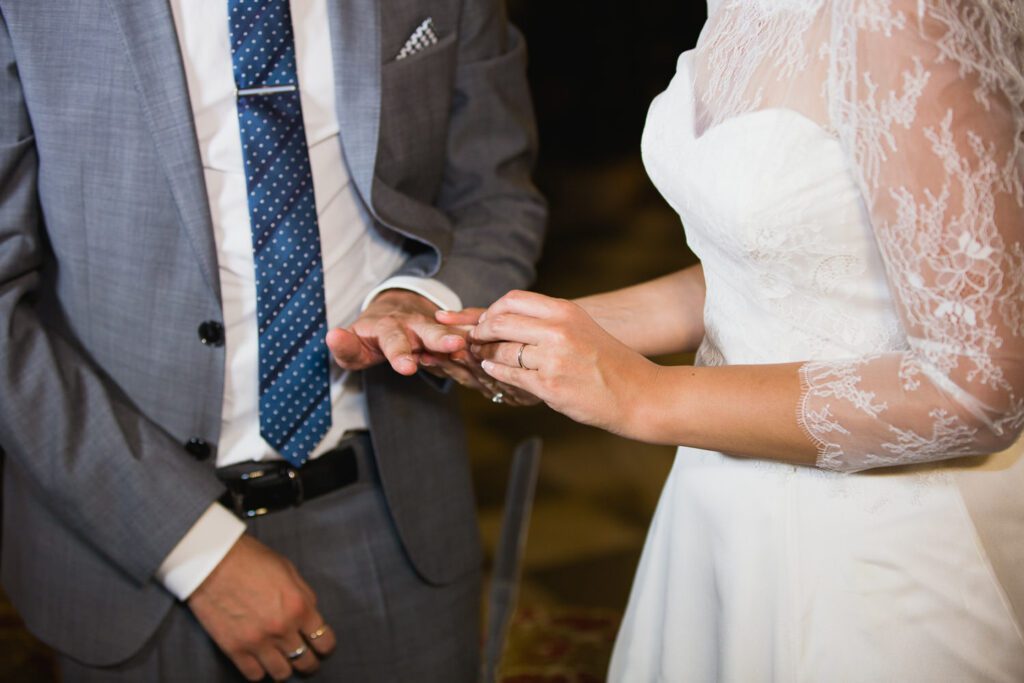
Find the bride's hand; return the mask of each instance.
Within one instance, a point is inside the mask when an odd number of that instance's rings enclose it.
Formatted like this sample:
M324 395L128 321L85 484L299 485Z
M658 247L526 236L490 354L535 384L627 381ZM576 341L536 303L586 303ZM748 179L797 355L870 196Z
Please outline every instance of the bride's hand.
M523 389L538 397L554 409L578 421L628 436L637 431L634 424L638 416L642 416L647 389L655 380L660 368L611 336L577 304L530 292L512 291L491 306L471 333L471 353L485 359L481 367L494 379Z
M539 403L539 399L525 391L498 381L483 371L479 359L464 349L450 354L434 354L427 352L421 353L419 361L425 370L441 378L452 379L464 387L477 391L493 401L513 406L527 406ZM485 309L479 308L472 308L459 311L438 311L434 314L438 322L450 327L460 328L467 332L474 326Z

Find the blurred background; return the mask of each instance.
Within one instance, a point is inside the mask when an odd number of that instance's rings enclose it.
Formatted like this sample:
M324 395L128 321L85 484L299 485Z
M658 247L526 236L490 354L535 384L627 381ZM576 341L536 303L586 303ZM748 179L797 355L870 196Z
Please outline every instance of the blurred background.
M680 221L647 180L639 155L640 138L649 102L669 84L679 53L693 46L704 20L704 3L646 0L633 7L597 0L509 0L510 19L525 33L530 53L530 78L540 130L541 152L535 178L551 204L549 232L535 290L567 298L625 286L685 267L696 260L686 249ZM512 450L521 439L537 434L545 443L525 556L520 599L500 671L506 683L581 683L602 680L650 519L673 456L673 449L634 443L572 422L542 407L517 409L495 404L468 392L461 395L466 415L482 533L490 566L499 530ZM53 681L49 651L24 632L17 617L0 594L0 681ZM689 363L688 357L658 359L665 363Z
M556 296L570 298L629 285L677 270L696 261L686 248L681 221L650 184L639 157L640 138L650 101L669 84L679 53L693 46L704 21L704 2L646 0L630 8L621 2L512 0L511 19L525 33L530 55L530 75L542 145L535 178L551 204L549 231L535 289ZM499 672L508 683L571 683L603 680L613 641L650 520L675 449L635 443L575 423L544 408L510 409L466 393L464 398L482 530L490 563L498 535L512 449L521 438L539 434L544 442L537 492L526 548L519 605ZM658 359L665 363L690 363L691 357Z

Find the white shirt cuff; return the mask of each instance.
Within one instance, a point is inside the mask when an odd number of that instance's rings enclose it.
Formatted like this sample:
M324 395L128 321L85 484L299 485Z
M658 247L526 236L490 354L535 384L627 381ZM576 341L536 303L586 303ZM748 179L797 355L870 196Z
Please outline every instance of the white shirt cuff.
M220 562L246 529L245 523L218 503L214 503L202 515L164 560L156 573L156 578L174 595L180 600L185 601L192 593L209 575Z
M395 276L382 283L371 291L364 299L361 310L365 310L376 296L385 290L394 289L402 289L412 291L423 296L443 310L450 311L458 311L463 309L461 298L448 287L439 281L434 279L411 276Z

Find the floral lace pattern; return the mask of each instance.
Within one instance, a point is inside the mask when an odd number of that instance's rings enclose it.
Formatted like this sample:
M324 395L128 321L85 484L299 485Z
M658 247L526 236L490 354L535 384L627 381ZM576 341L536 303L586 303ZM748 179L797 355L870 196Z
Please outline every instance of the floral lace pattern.
M770 70L777 82L795 82L800 74L808 71L815 54L808 42L813 39L812 27L815 23L823 0L725 0L722 14L710 13L708 26L698 48L700 56L697 78L702 84L698 101L696 128L701 132L739 114L771 106L764 81L766 68ZM727 72L728 78L720 77Z
M905 337L900 349L867 347L861 357L809 360L800 369L803 391L797 419L819 448L819 467L845 472L994 452L1011 444L1024 428L1024 3L1014 0L724 0L709 4L710 19L695 53L696 130L700 133L741 114L767 108L787 108L806 116L839 141L859 188Z

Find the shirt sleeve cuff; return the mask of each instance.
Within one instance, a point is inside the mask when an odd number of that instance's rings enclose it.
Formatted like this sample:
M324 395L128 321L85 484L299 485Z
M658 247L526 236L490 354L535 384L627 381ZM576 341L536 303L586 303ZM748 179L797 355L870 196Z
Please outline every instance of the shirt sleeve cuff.
M174 595L180 600L185 601L216 567L246 529L245 523L218 503L214 503L203 514L164 560L156 573L156 578Z
M394 289L402 289L412 291L423 296L443 310L450 311L458 311L463 308L461 298L448 287L439 281L434 279L411 276L395 276L385 281L371 291L364 299L361 310L365 310L376 296L385 290Z

